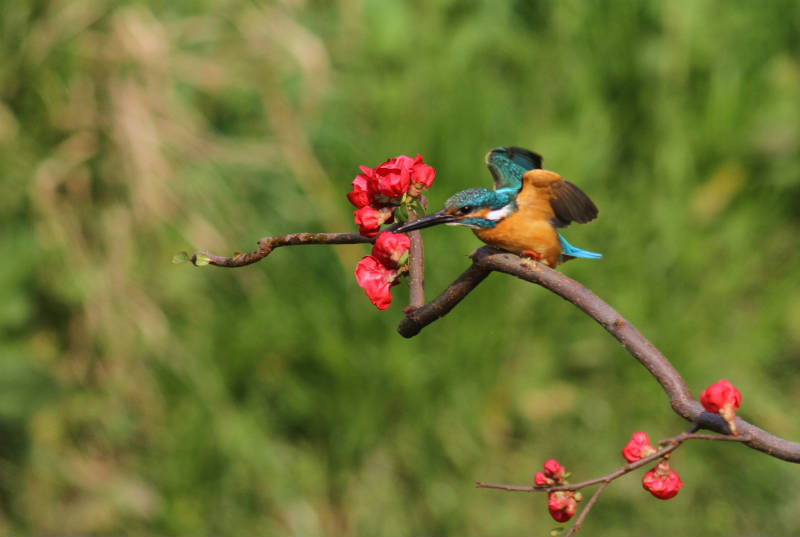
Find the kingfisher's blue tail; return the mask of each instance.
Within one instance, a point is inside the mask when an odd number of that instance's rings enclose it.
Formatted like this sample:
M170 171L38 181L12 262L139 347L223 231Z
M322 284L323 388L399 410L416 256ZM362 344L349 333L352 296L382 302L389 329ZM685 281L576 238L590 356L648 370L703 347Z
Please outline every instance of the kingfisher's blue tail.
M588 251L570 245L560 233L557 233L560 244L562 250L562 254L574 257L592 259L599 259L603 257L602 254Z

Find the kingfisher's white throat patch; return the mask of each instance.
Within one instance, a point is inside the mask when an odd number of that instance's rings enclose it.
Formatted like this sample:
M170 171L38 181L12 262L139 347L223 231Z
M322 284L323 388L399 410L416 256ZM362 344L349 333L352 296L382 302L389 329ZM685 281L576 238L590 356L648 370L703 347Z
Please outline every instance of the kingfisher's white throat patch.
M487 220L497 221L501 220L506 217L511 215L514 211L512 204L508 204L502 208L488 212L485 217Z

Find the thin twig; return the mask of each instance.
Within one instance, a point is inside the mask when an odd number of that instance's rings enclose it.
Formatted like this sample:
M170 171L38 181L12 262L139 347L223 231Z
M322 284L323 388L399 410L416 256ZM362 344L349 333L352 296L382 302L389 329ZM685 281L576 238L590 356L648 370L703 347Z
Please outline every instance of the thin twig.
M664 458L686 441L695 439L733 441L745 443L752 439L744 436L720 435L702 435L693 433L698 429L693 424L688 431L661 441L660 444L667 445L652 454L618 468L602 476L576 483L550 486L529 486L490 484L479 482L475 483L477 488L487 488L518 492L538 492L575 491L600 483L608 483L630 472L659 459Z
M543 492L566 491L576 491L586 487L605 482L609 482L665 456L678 448L681 442L678 442L662 449L653 454L618 468L611 472L602 476L576 483L550 486L527 486L496 484L491 484L479 482L475 483L477 488L487 488L517 492Z
M486 483L478 481L475 484L476 488L481 488L494 489L515 492L548 492L548 487L529 486L498 484Z
M514 492L544 492L548 493L558 491L577 491L589 486L599 485L565 536L566 537L573 535L578 532L583 522L604 489L614 480L634 470L647 465L659 459L666 459L675 450L687 440L701 440L724 441L746 442L751 439L743 436L703 434L695 434L698 427L695 423L688 430L678 435L664 439L658 444L667 446L650 455L625 465L605 475L577 483L549 486L526 486L482 483L476 481L476 488L488 488Z
M565 537L570 537L578 532L584 520L596 502L599 496L608 485L609 485L610 481L601 483L595 491L578 516L571 527L565 535Z
M258 241L258 248L251 252L228 257L215 255L202 251L194 252L189 260L197 266L198 255L207 257L210 265L231 268L242 267L259 261L265 258L276 248L284 246L315 244L352 244L373 242L374 238L365 237L357 233L296 233L280 236L264 237Z

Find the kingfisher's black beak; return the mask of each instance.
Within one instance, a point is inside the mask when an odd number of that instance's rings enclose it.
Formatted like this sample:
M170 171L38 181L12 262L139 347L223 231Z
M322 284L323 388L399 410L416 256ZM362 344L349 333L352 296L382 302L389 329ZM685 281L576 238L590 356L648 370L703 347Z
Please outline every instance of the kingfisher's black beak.
M420 229L440 224L451 223L457 221L458 217L454 214L446 213L445 210L441 210L421 218L412 222L409 222L392 231L395 233L403 233Z

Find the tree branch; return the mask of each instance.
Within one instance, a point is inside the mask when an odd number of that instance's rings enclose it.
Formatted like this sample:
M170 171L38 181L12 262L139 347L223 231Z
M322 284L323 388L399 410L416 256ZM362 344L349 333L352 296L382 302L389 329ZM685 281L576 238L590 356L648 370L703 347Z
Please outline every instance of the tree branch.
M472 254L472 265L435 299L415 309L409 308L397 331L406 338L416 336L424 327L447 314L493 271L503 272L548 289L579 308L596 321L620 342L657 380L669 398L673 410L682 417L700 427L726 435L730 432L728 425L719 415L705 412L701 404L693 398L684 380L662 353L631 324L605 302L576 281L539 263L489 247L481 247ZM346 244L371 243L375 240L356 233L298 233L259 239L257 250L229 257L219 256L200 251L193 254L189 260L197 266L199 258L205 258L209 264L229 268L249 265L267 257L274 249L283 246L313 244ZM790 462L800 463L800 444L777 437L737 417L736 424L744 443L749 447ZM410 259L411 269L416 264L418 271L412 290L411 304L422 303L422 254ZM383 230L390 231L398 226L394 225Z
M410 241L409 256L409 275L408 279L409 289L409 308L419 308L425 304L424 291L424 251L423 242L419 230L407 233ZM408 210L408 222L412 222L418 219L417 213L412 209ZM420 195L420 203L427 205L424 197Z
M218 256L202 251L194 252L190 258L191 262L197 266L198 256L206 256L209 260L209 264L222 267L233 268L245 266L259 261L265 258L276 248L283 246L287 246L311 244L353 244L374 242L374 238L365 237L357 233L295 233L281 236L265 237L259 240L257 250L244 254L236 254L231 257Z
M539 263L489 247L482 247L472 254L473 265L466 271L438 297L421 308L409 312L397 329L405 337L412 337L429 324L445 315L492 271L504 272L548 289L579 308L596 321L620 342L627 351L634 357L654 376L668 396L673 410L680 416L702 428L728 435L730 431L727 424L719 415L706 412L698 401L693 398L684 380L664 355L629 322L600 298L576 281ZM779 438L737 417L736 426L749 447L790 462L800 463L800 444Z
M442 293L430 302L421 307L407 313L406 317L402 320L397 330L403 337L410 338L418 334L424 327L447 314L470 292L490 274L491 270L473 264L463 273Z

